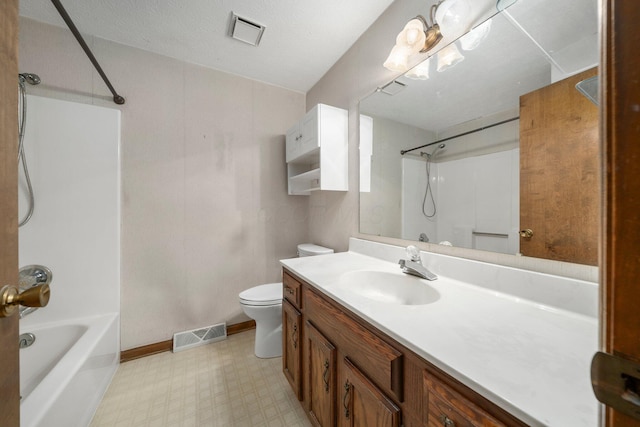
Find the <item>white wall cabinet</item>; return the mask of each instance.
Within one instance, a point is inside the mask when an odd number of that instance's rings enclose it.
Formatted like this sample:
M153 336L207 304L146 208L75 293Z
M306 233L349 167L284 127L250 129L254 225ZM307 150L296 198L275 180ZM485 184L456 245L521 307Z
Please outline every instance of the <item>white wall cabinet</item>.
M288 174L288 195L307 195L316 190L348 191L348 114L346 110L322 104L318 104L305 115L303 119L287 131L286 138L286 158Z

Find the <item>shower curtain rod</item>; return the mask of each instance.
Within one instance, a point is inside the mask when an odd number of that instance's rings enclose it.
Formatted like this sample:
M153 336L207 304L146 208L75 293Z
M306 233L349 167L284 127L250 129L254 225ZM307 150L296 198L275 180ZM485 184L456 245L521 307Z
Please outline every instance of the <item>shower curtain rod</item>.
M440 143L453 139L477 132L484 130L519 119L519 116L511 118L495 123L472 130L456 135L438 140L427 144L416 147L406 150L401 150L400 153L402 155L415 150L423 148Z
M88 46L70 17L59 0L51 0L51 1L58 11L60 15L67 25L69 29L73 34L92 63L113 95L113 101L117 104L121 105L125 103L125 98L118 94L112 85Z

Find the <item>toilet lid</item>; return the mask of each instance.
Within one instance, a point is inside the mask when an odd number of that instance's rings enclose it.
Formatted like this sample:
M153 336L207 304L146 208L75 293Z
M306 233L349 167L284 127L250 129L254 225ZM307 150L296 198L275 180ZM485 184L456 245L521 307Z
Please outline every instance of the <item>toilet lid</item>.
M241 292L239 295L240 303L248 305L273 305L282 303L283 293L283 287L281 282L277 283L265 284L251 288Z

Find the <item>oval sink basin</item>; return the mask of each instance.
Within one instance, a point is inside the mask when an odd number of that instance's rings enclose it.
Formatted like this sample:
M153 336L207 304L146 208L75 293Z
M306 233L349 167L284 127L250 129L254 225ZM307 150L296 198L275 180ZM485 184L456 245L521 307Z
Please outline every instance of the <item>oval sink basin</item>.
M378 271L354 271L342 274L338 282L334 285L328 287L328 289L342 290L372 300L384 303L400 305L423 305L432 303L438 300L440 296L439 292L429 285L426 280L423 280L414 276Z

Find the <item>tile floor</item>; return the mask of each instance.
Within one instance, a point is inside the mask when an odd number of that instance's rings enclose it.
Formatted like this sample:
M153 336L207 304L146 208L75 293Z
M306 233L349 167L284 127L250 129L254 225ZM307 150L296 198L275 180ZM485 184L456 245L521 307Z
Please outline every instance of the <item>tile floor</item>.
M281 371L281 358L259 359L253 355L254 330L230 336L227 340L176 353L166 352L121 364L91 423L90 427L159 426L248 426L275 426L298 427L311 425L298 401Z

